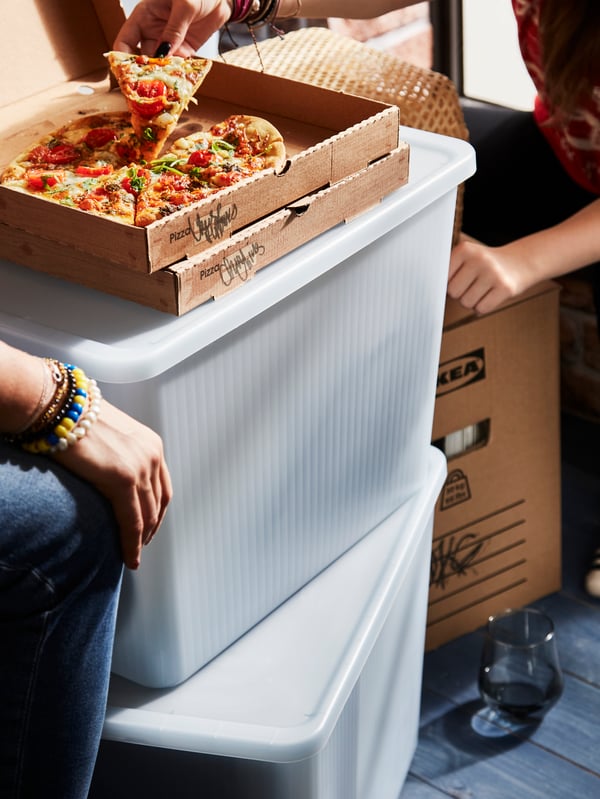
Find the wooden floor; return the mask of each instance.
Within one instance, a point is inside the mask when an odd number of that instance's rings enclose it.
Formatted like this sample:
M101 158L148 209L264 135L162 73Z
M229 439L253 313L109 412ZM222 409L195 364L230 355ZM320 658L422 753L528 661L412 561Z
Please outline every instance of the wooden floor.
M426 655L419 743L401 799L582 799L597 799L600 795L600 602L585 594L582 583L591 552L600 544L600 425L590 425L566 416L562 424L563 468L563 589L535 604L549 614L555 623L565 687L562 697L537 728L527 735L508 734L498 738L484 737L476 733L471 725L474 714L482 707L477 688L477 671L482 639L481 631L460 638Z

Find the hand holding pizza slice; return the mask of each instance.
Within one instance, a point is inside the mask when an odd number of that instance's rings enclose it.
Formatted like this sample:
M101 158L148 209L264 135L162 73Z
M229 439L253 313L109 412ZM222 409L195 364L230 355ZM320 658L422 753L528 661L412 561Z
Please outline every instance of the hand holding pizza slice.
M112 51L106 54L110 67L126 100L131 117L131 124L141 143L143 157L148 161L156 158L212 66L209 60L199 57L182 58L177 56L153 57Z

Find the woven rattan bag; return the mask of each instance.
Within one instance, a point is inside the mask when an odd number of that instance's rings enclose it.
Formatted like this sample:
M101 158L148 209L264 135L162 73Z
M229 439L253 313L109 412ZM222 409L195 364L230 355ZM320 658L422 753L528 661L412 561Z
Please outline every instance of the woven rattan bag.
M351 93L399 106L402 125L467 140L468 134L455 86L446 76L403 61L387 53L375 50L350 38L321 27L309 27L260 42L257 47L248 45L226 53L223 59L228 63L310 83L324 88ZM454 234L456 240L462 221L462 204L463 186L458 191Z

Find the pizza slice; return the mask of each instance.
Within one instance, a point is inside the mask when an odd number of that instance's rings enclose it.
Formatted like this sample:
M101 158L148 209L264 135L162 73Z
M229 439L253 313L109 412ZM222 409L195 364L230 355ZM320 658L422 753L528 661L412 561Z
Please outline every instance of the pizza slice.
M204 199L221 190L267 169L280 170L286 162L286 154L282 136L272 124L261 118L244 115L232 115L224 121L213 126L207 131L199 131L177 140L169 152L147 164L152 176L138 196L136 212L136 226L145 226L182 208Z
M156 158L212 66L209 60L199 57L168 56L156 58L140 55L111 51L106 54L112 72L127 102L131 117L131 124L142 144L142 156L148 161Z
M197 132L177 140L173 145L170 154L179 160L180 169L215 188L224 188L265 170L281 171L286 161L286 151L282 136L275 126L266 120L255 116L238 114L232 115L222 122L214 125L206 132Z
M82 194L74 198L74 205L81 210L92 213L131 225L135 225L136 208L140 194L145 186L150 182L150 174L147 168L133 164L128 166L124 166L108 175L100 176L86 185Z
M136 204L135 225L139 227L144 227L181 209L204 199L214 193L217 189L178 168L178 161L168 156L152 163L149 178L145 182L138 195Z
M74 120L47 134L14 159L3 173L2 182L6 183L20 180L27 171L40 170L49 173L55 171L70 171L77 175L84 177L96 176L108 173L138 159L140 155L140 143L131 126L126 112L118 112L83 116Z
M3 173L0 182L12 188L62 205L112 217L133 224L135 196L123 182L131 161L139 157L139 141L131 126L126 112L82 116L47 134L14 159Z
M59 169L45 170L41 167L32 166L22 171L21 177L10 182L2 181L13 188L49 201L105 217L131 225L135 225L135 207L138 193L132 189L130 171L136 167L124 167L104 173L89 175L81 175L67 169Z

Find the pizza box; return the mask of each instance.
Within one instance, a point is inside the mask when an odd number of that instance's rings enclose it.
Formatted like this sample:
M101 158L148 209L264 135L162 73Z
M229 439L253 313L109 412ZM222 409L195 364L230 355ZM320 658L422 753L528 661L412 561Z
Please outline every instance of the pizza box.
M180 315L243 284L261 269L310 239L374 206L388 194L405 182L408 172L409 145L404 144L384 158L323 190L312 193L238 232L219 244L150 275L132 271L124 275L122 266L74 248L66 248L59 242L41 238L33 233L0 223L3 256L38 270L166 312Z
M223 120L232 113L245 113L265 117L282 132L289 159L281 172L267 171L141 229L60 205L0 185L0 223L51 242L60 242L66 254L71 248L130 270L149 273L192 257L220 243L252 223L313 192L338 183L399 147L399 108L392 105L267 74L214 60L210 71L173 136L178 137ZM127 109L123 95L112 86L103 52L108 50L125 15L116 0L48 0L43 4L30 0L9 6L3 22L16 33L5 51L0 86L0 171L25 148L69 120L85 114ZM27 39L36 58L24 62L16 43ZM0 255L7 256L0 243ZM21 249L28 247L25 237Z

